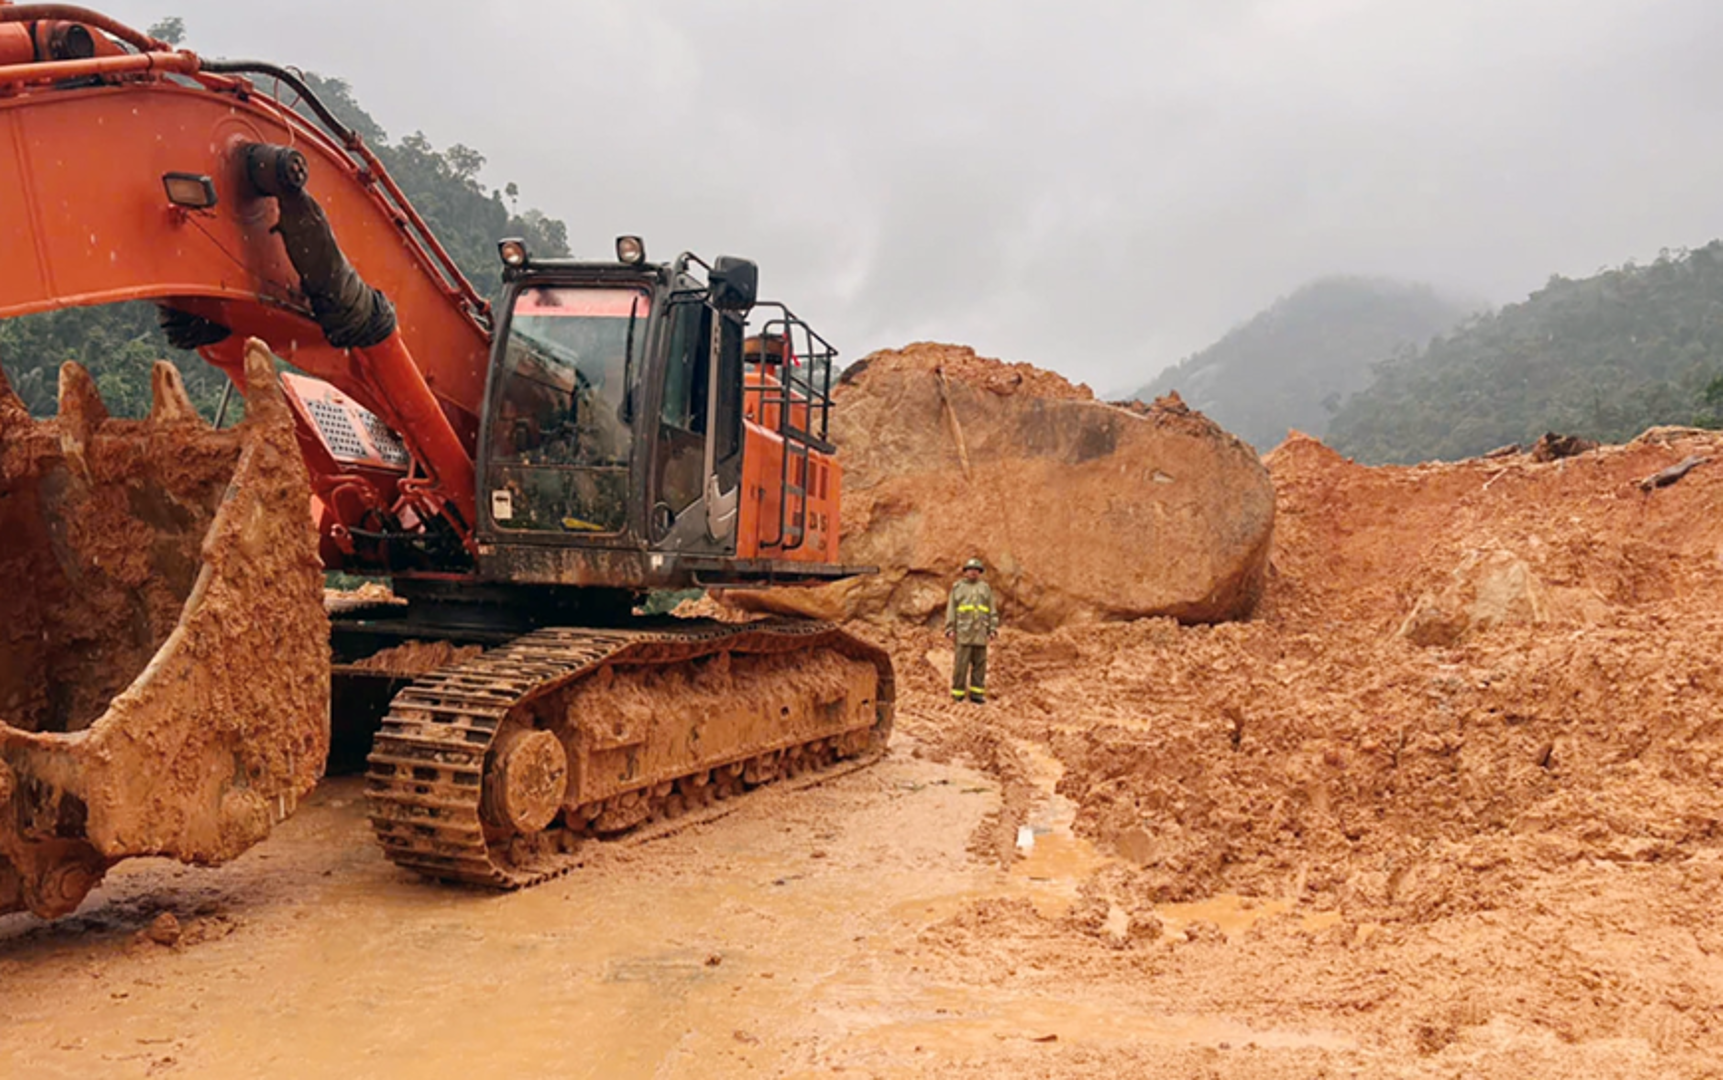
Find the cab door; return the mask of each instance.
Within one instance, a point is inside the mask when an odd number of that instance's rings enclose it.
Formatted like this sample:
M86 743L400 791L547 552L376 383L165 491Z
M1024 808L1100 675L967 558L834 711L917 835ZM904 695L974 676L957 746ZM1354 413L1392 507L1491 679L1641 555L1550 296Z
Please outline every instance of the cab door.
M660 389L649 492L651 537L653 549L701 554L733 554L736 548L742 449L742 324L740 316L715 310L701 293L672 298L665 321L665 358Z

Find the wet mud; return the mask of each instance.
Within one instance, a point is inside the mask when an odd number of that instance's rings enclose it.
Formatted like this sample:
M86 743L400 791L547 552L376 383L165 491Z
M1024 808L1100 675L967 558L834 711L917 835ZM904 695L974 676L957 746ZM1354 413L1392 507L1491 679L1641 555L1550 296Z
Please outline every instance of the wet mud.
M172 365L155 364L151 415L136 421L110 418L87 371L72 362L62 367L58 417L34 422L0 381L0 755L0 912L26 908L46 917L71 912L111 865L129 856L164 855L202 864L222 863L263 838L318 779L328 747L329 658L314 537L304 516L309 484L266 348L253 340L247 349L247 417L235 430L215 431L198 418Z
M356 781L328 781L274 839L216 874L154 863L127 863L78 916L49 925L21 916L0 920L0 1071L30 1077L212 1075L403 1077L456 1072L471 1076L822 1075L839 1066L858 1075L917 1076L996 1065L1012 1076L1085 1059L1200 1054L1231 1043L1303 1049L1345 1045L1343 1035L1199 1012L1136 987L1134 957L1068 918L1093 857L1053 854L1077 839L1044 833L1038 855L1007 866L969 853L967 837L1000 802L998 785L985 773L921 759L906 745L879 764L797 792L755 791L725 818L644 843L594 843L584 864L565 878L520 894L491 895L418 883L387 865L369 842ZM1054 951L1070 977L1053 986L1024 948ZM165 912L181 930L164 943L155 934Z
M477 657L484 651L482 646L470 645L463 646L444 641L410 641L384 649L365 657L351 662L348 666L357 670L398 675L418 675Z
M1718 436L1669 432L1547 463L1521 457L1406 469L1360 469L1312 442L1295 440L1267 459L1277 487L1277 540L1256 619L1202 628L1164 619L1027 633L1009 623L994 647L989 705L951 704L945 689L951 648L937 633L903 625L856 628L891 650L898 672L897 736L882 762L793 792L761 788L718 817L669 834L588 842L573 873L529 891L498 896L424 884L390 867L371 844L357 786L331 780L265 844L216 872L134 861L70 919L0 918L0 1072L9 1075L415 1075L1035 1077L1703 1077L1723 1075L1723 941L1713 916L1723 898L1723 685L1712 668L1723 647L1723 473L1704 466L1649 492L1640 481L1692 455L1723 459Z

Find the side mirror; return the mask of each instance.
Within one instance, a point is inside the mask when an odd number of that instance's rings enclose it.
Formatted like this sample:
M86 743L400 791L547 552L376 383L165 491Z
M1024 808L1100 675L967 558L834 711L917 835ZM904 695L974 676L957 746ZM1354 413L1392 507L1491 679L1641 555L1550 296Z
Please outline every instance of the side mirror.
M746 311L753 306L757 298L758 268L754 262L738 257L718 256L708 276L712 306L723 311Z

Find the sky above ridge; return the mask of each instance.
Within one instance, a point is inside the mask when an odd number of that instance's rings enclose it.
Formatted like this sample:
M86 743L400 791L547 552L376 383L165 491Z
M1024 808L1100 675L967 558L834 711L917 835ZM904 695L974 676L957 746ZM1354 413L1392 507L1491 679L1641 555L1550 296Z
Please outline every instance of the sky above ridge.
M1556 273L1572 276L1717 237L1723 161L1712 114L1723 77L1711 54L1723 36L1723 5L1711 0L1229 0L1007 4L975 0L551 2L532 0L259 4L214 0L115 0L97 7L140 28L170 14L185 18L188 47L206 56L263 59L344 79L393 139L421 129L438 148L461 142L486 155L486 184L518 183L521 203L565 219L576 254L607 256L616 233L641 233L657 259L684 249L757 258L764 292L786 300L852 357L915 340L961 341L988 355L1048 366L1103 392L1129 390L1308 280L1333 273L1397 276L1491 303L1514 302Z

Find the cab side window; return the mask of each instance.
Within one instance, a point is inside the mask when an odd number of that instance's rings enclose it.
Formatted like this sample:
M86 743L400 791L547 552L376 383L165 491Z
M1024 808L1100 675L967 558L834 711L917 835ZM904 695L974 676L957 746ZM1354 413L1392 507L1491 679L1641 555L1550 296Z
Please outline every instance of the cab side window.
M708 414L708 374L706 359L709 344L711 310L701 301L677 303L670 313L670 325L661 414L662 423L684 431L703 435L706 430Z
M717 421L717 458L722 462L741 450L741 417L743 406L743 325L739 318L726 314L720 327Z

